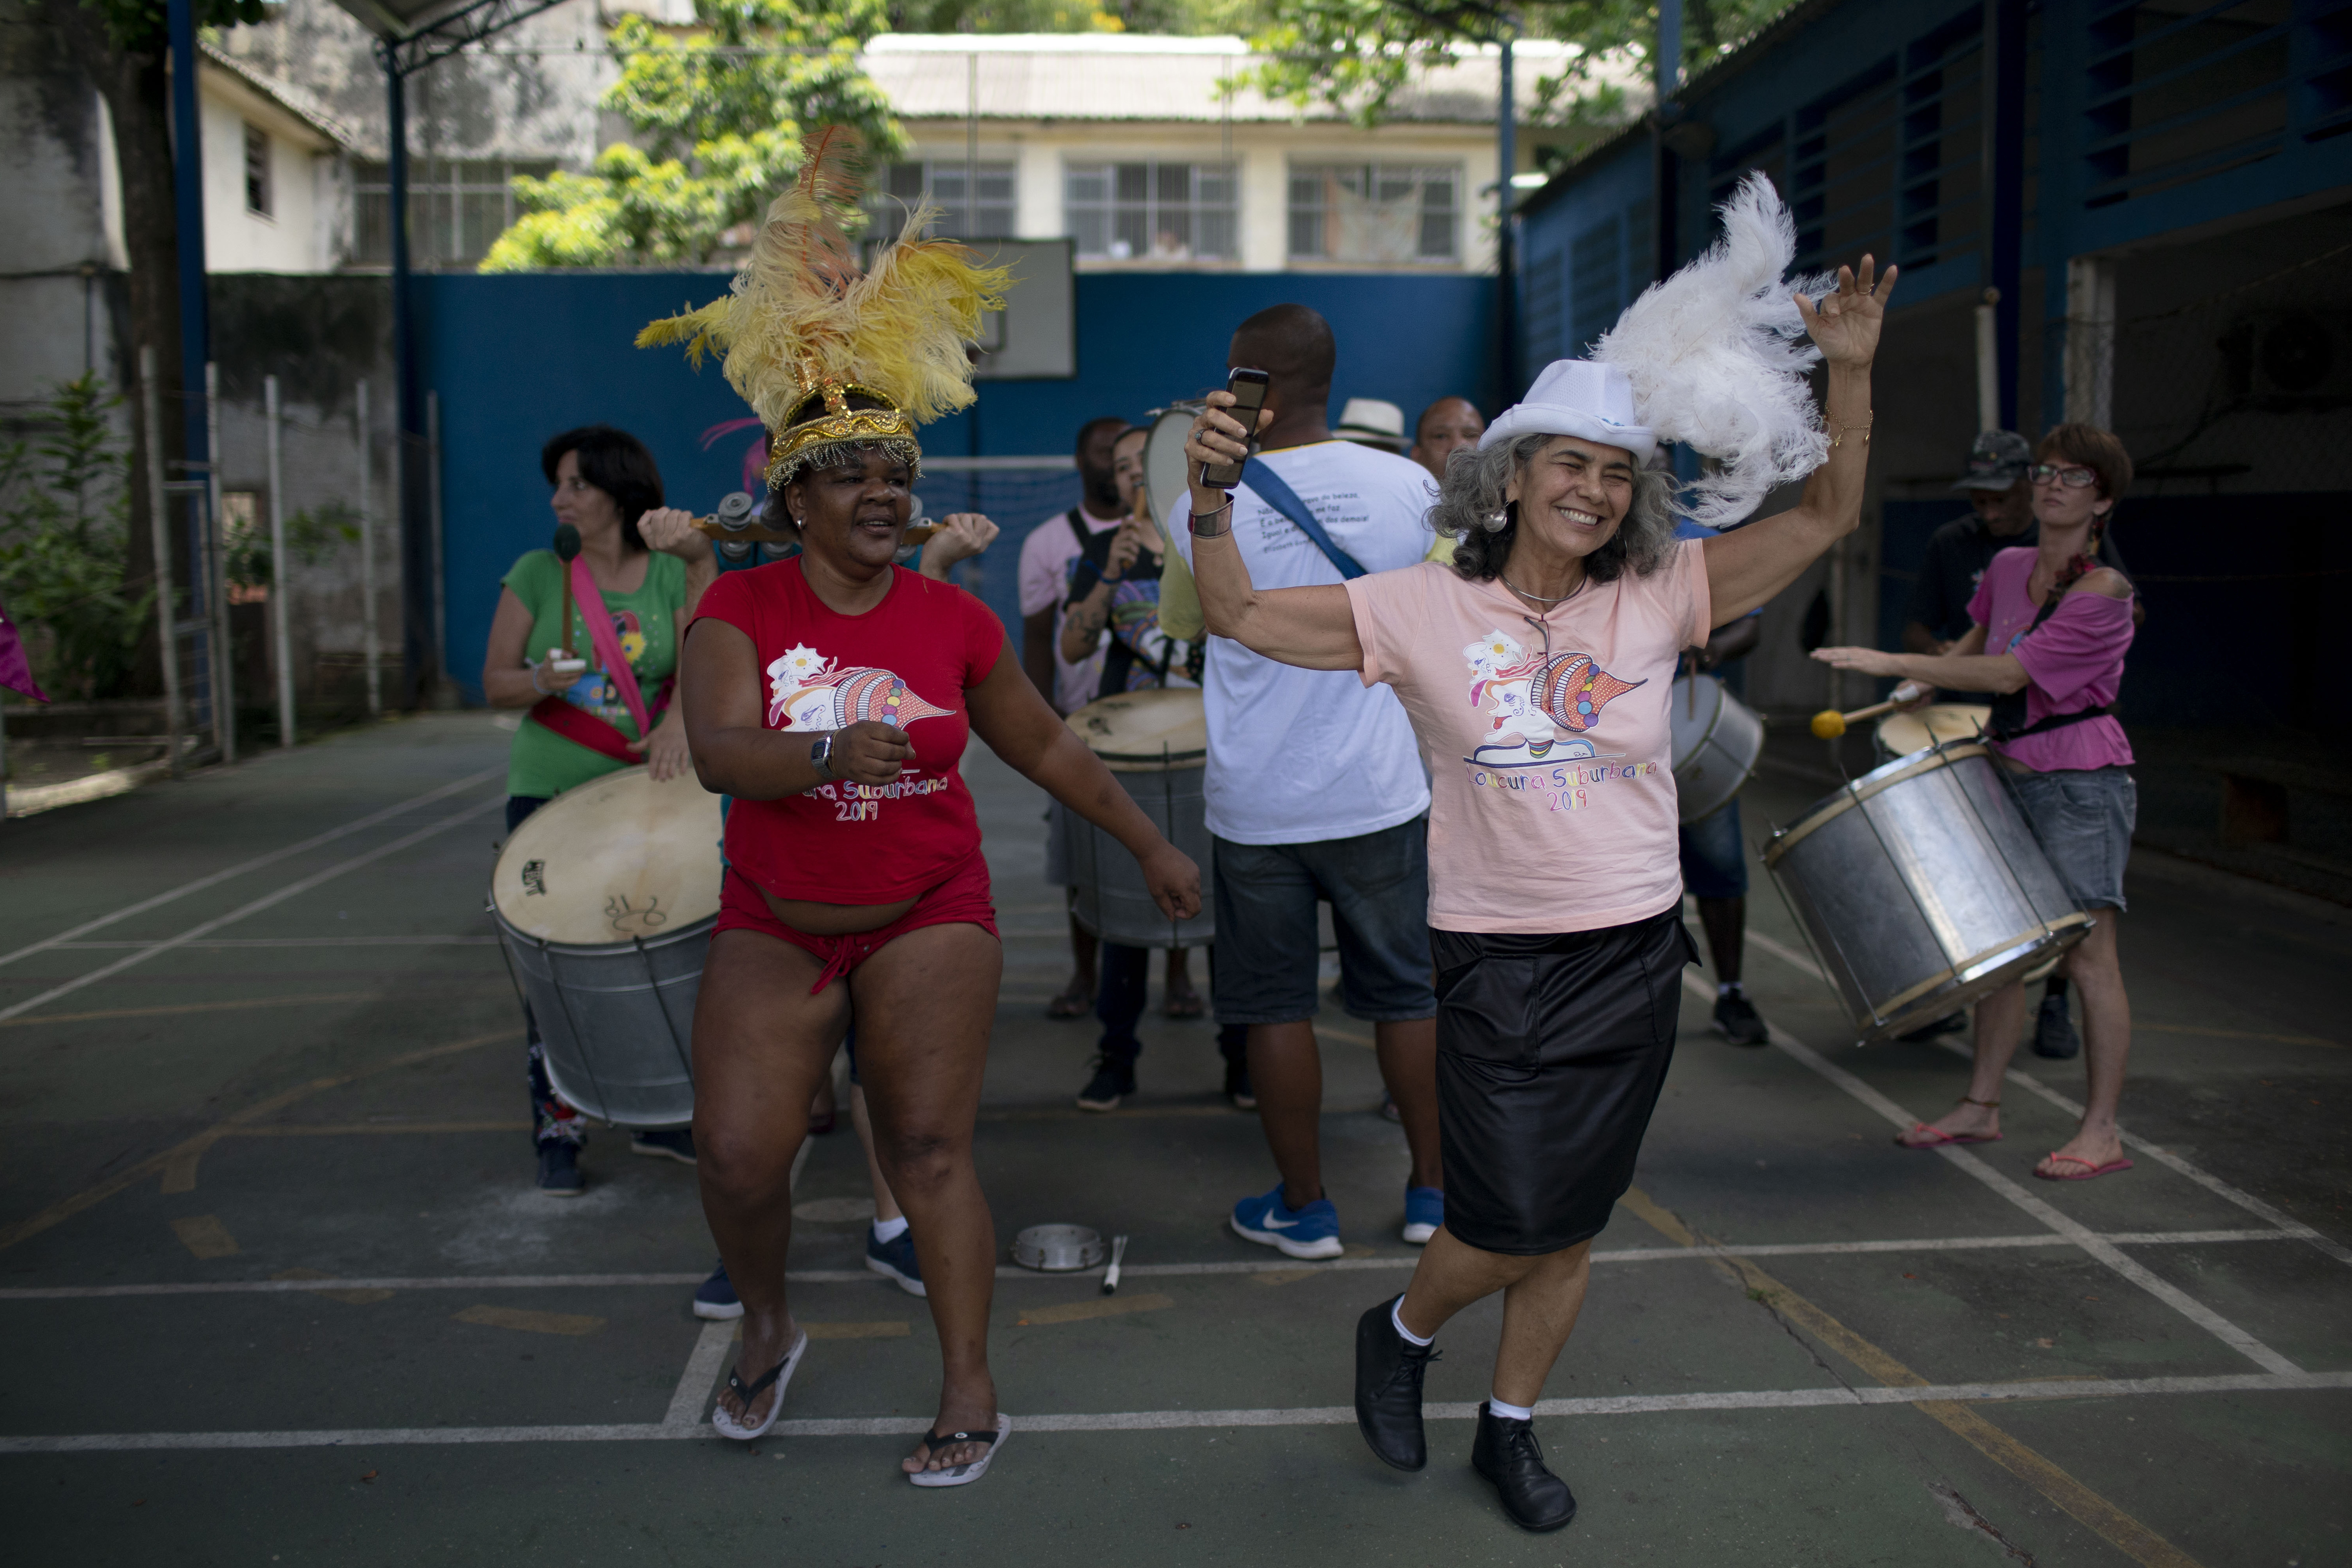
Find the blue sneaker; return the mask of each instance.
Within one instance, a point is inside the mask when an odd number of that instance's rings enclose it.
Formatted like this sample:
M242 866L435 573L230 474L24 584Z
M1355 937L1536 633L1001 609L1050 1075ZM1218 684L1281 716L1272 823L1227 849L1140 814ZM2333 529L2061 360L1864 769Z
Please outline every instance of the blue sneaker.
M905 1291L919 1298L927 1295L910 1231L901 1231L897 1237L887 1242L877 1239L870 1224L866 1233L866 1265L868 1270L892 1280Z
M1405 1190L1405 1219L1401 1234L1405 1242L1415 1245L1425 1245L1444 1224L1444 1199L1442 1188L1409 1186Z
M1236 1205L1231 1218L1232 1229L1244 1239L1275 1248L1290 1257L1309 1260L1334 1258L1343 1255L1335 1207L1328 1198L1318 1199L1297 1210L1288 1207L1284 1199L1284 1185L1278 1181L1269 1194L1245 1198Z
M740 1301L722 1261L697 1290L693 1299L693 1312L697 1318L710 1321L730 1321L742 1318L745 1310Z

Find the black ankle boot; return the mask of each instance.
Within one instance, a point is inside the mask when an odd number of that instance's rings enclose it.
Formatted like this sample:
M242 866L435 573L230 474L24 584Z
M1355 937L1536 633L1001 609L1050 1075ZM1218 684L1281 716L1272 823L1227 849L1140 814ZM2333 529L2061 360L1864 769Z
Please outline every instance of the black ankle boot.
M1569 1486L1547 1467L1531 1422L1496 1416L1486 1403L1481 1402L1473 1454L1474 1469L1497 1488L1502 1506L1514 1522L1532 1532L1559 1530L1572 1521L1578 1507Z
M1399 1333L1391 1317L1400 1295L1369 1309L1360 1319L1357 1330L1355 1406L1360 1433L1375 1455L1391 1467L1414 1472L1426 1467L1426 1449L1422 1416L1423 1385L1426 1366L1439 1356L1432 1346L1417 1345Z

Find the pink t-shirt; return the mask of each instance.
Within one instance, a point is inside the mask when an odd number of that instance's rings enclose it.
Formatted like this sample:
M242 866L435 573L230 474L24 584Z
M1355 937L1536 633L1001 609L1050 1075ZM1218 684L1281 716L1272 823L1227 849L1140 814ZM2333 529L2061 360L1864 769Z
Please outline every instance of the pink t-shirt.
M1430 562L1347 582L1363 653L1362 680L1391 684L1407 711L1432 777L1429 923L1433 928L1464 932L1546 934L1603 928L1651 917L1677 905L1682 894L1668 706L1678 652L1706 640L1711 607L1700 541L1685 541L1656 574L1590 584L1539 620L1498 582L1467 582L1446 564Z
M2026 635L2040 610L2028 597L2028 580L2038 554L2032 547L2004 549L1993 558L1967 609L1971 620L1986 628L1986 654L2013 653L2028 674L2026 722L2036 722L2048 716L2110 705L2118 693L2126 652L2135 636L2130 601L2080 588L2065 595L2047 621ZM2135 759L2123 727L2113 716L2102 716L1993 746L1996 752L2036 771L2081 770L2131 764Z

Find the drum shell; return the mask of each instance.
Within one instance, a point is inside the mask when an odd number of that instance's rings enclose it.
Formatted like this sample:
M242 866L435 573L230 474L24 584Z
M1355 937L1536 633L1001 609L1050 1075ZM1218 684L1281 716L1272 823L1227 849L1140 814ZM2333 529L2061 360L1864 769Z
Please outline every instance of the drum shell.
M1171 922L1150 898L1137 860L1111 835L1082 819L1072 818L1070 873L1074 890L1073 914L1079 925L1103 941L1139 947L1187 947L1209 945L1214 937L1212 873L1213 846L1205 818L1204 765L1194 764L1155 770L1118 769L1113 775L1162 834L1199 866L1202 883L1201 911L1192 919Z
M562 1100L591 1117L638 1129L683 1126L692 1120L691 1024L716 915L650 939L591 946L547 942L522 933L493 907L492 914L514 976L538 1025L550 1083Z
M1882 767L1821 801L1768 845L1764 857L1864 1040L1901 1034L1967 1006L2087 935L2090 917L2076 909L1983 747L1966 743L1913 756Z
M1679 821L1686 824L1706 819L1736 796L1758 767L1765 734L1762 717L1732 696L1717 677L1687 674L1675 680L1670 695L1671 756L1677 793Z

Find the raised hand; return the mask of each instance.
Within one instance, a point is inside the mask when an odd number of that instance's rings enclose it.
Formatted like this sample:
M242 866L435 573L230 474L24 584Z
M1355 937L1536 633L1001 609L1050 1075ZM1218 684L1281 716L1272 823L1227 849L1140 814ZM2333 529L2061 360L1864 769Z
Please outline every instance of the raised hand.
M693 513L671 507L650 509L640 516L637 526L640 536L650 549L691 562L709 559L713 549L710 539L695 528Z
M1808 333L1828 363L1834 365L1867 366L1874 357L1885 310L1899 268L1890 264L1882 277L1875 274L1874 259L1866 254L1861 260L1858 276L1854 267L1840 267L1837 289L1822 298L1818 307L1801 292L1793 297Z

